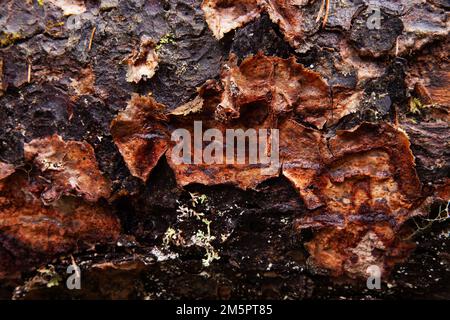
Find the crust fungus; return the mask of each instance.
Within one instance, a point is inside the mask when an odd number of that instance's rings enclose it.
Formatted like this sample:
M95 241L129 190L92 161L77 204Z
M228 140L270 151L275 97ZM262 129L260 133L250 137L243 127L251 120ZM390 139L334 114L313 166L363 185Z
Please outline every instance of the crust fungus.
M152 78L158 65L159 58L156 52L156 44L150 39L144 37L141 42L140 46L138 50L134 50L132 54L125 60L127 66L126 81L131 82L137 83L142 80L146 80Z
M153 98L141 96L134 94L128 104L127 108L118 114L111 124L111 134L132 175L146 181L151 171L156 165L159 159L165 152L167 148L168 140L167 130L164 123L166 116L164 113L164 106L156 102Z
M58 255L75 250L80 247L88 247L93 244L114 241L120 234L120 225L118 219L110 213L107 207L97 201L101 197L108 197L110 192L109 184L97 168L92 147L85 142L71 141L65 142L59 136L55 135L48 138L36 139L25 145L25 158L31 168L16 168L7 164L1 164L0 197L0 278L15 278L23 271Z
M306 245L315 265L336 275L363 276L369 263L381 263L382 270L389 270L395 261L403 259L410 244L399 240L396 234L402 224L411 217L421 213L416 210L422 201L420 183L415 170L415 165L408 138L402 130L386 123L364 123L350 130L341 130L330 136L320 129L348 113L345 102L341 103L343 110L333 110L327 83L320 74L304 68L292 58L284 59L260 54L246 58L239 66L233 55L223 69L219 81L210 80L201 87L197 97L188 103L163 116L163 107L146 97L146 103L137 104L135 95L127 109L114 120L112 130L114 138L132 172L137 172L137 166L149 160L145 166L144 180L164 152L180 186L196 183L207 185L232 184L244 189L255 188L262 182L281 173L292 182L309 211L295 222L297 229L310 228L318 231L314 239ZM203 163L202 150L210 144L228 145L223 139L228 129L256 130L274 128L279 129L279 165L276 170L267 175L262 174L261 165L253 165L248 162L250 154L246 155L246 163ZM189 137L211 128L219 138L189 142L189 163L179 163L173 158L174 144L169 139L169 131L181 127ZM201 121L203 127L195 128L195 121ZM135 141L126 148L127 141ZM118 132L122 132L122 138L118 138ZM380 256L371 256L376 251ZM142 135L150 136L144 139Z
M43 201L50 202L56 200L62 195L79 195L89 201L93 202L97 201L101 198L108 198L110 194L110 183L99 171L92 146L85 142L71 141L64 141L59 135L54 135L50 137L32 140L30 143L25 144L24 149L25 159L31 163L42 172L43 176L50 180L49 188L41 195Z

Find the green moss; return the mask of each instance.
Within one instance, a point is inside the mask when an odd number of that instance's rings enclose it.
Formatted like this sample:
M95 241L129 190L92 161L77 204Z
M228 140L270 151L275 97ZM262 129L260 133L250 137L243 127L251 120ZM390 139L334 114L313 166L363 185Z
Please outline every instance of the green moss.
M46 283L47 287L52 288L50 287L58 286L62 280L61 276L55 271L55 267L52 265L47 266L49 267L43 267L37 270L40 275L42 278Z
M191 193L190 192L191 199L191 203L193 207L195 207L199 204L205 204L208 200L207 196L205 194Z
M193 239L194 244L205 249L205 255L201 262L204 267L209 267L211 263L215 260L219 260L220 258L218 251L215 249L211 243L216 238L210 234L210 228L209 224L211 222L203 221L207 226L207 233L205 234L202 230L198 230Z
M13 44L18 40L19 40L23 38L21 34L17 32L8 33L3 31L0 36L0 47L6 47L12 44Z
M174 44L175 42L174 36L170 33L167 33L159 40L157 46L156 44L155 50L158 51L166 44Z
M422 112L420 111L423 107L423 105L421 102L418 98L412 98L410 99L409 108L409 112L413 114L419 114Z
M37 0L37 3L41 6L45 5L44 4L44 0Z
M212 242L216 240L216 237L212 235L211 228L212 221L207 218L205 213L196 211L199 206L203 207L209 213L210 209L207 195L196 193L189 193L191 197L190 204L195 210L185 205L180 205L177 210L177 221L182 222L188 219L194 219L201 222L203 225L200 229L196 230L195 234L186 242L181 235L181 230L176 230L171 227L168 228L163 238L163 243L164 247L168 247L170 244L181 245L186 244L190 242L195 245L204 249L205 250L205 254L202 260L202 265L205 267L209 267L214 260L220 260L219 251L213 246Z

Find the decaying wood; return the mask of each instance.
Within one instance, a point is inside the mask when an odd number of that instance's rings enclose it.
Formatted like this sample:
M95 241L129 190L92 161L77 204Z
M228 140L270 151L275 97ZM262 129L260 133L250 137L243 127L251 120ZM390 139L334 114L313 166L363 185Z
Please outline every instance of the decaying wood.
M449 297L449 232L448 203L450 196L449 114L448 5L445 1L246 0L82 1L2 1L0 10L0 298L19 298L66 297L75 298L263 298L414 297L419 286L431 297ZM261 166L245 164L177 164L172 157L171 131L181 127L193 134L194 121L203 121L203 130L214 128L224 133L226 129L280 129L280 164L271 174L261 174ZM64 275L68 265L78 264L87 284L78 292L66 290L63 282L48 287L50 273ZM366 293L365 288L368 266L379 266L391 291ZM437 222L422 230L419 223L426 215L430 222L437 214ZM378 28L368 23L378 11L380 20Z

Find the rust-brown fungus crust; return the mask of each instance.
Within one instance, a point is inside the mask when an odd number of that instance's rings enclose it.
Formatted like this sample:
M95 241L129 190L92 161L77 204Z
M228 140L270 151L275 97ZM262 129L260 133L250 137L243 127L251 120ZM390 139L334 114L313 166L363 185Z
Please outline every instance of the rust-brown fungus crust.
M136 94L131 97L125 110L121 111L111 124L111 134L132 175L146 181L151 171L156 165L159 159L167 149L167 131L164 122L166 117L164 113L164 106L158 103L151 97L140 96Z
M31 163L42 172L43 176L50 180L50 184L49 188L41 197L46 201L53 201L58 199L62 194L70 194L79 195L90 201L94 202L102 198L108 198L110 194L110 183L101 173L98 168L95 157L93 148L86 142L71 141L64 141L59 135L54 135L50 137L32 140L24 146L24 153L26 161Z
M120 225L118 219L103 205L86 201L81 198L70 196L62 196L48 203L49 193L54 193L52 189L48 189L49 181L44 177L46 173L37 167L28 173L23 169L18 169L0 181L0 279L16 278L20 276L20 272L26 271L41 263L65 253L71 252L79 248L86 248L95 244L112 242L116 240L120 231ZM58 175L49 178L53 180L53 186L57 186L64 174L62 170ZM77 173L69 172L73 175Z

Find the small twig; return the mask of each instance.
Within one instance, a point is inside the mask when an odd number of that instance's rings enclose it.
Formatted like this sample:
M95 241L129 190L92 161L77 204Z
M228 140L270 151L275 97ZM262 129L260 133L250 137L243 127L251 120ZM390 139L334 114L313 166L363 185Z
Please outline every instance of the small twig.
M399 38L397 37L396 41L396 45L395 56L398 56L399 50Z
M51 180L47 179L44 177L40 175L36 177L40 179L41 179L47 183L51 184Z
M319 22L321 17L322 17L325 6L325 4L326 0L322 0L322 3L316 19L316 23Z
M28 64L28 68L27 81L29 83L31 83L31 76L32 68L32 64L29 60Z
M95 35L96 27L94 26L92 30L91 35L89 42L88 48L88 52L92 51L91 50L94 36Z
M326 28L325 27L327 23L329 14L330 6L330 0L325 0L326 3L325 16L322 23L322 28Z

